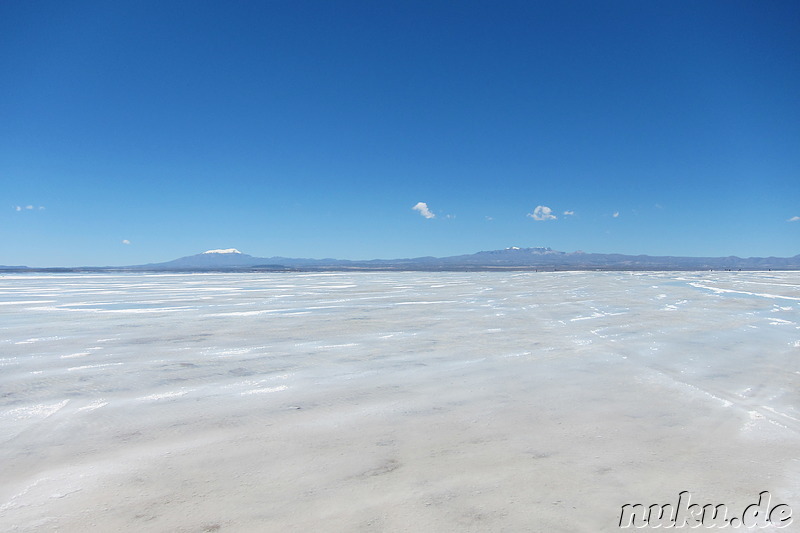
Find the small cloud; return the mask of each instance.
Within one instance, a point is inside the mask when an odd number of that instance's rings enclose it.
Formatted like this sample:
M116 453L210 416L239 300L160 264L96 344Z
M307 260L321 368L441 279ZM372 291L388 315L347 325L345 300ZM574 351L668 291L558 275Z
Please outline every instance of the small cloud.
M800 216L794 216L787 220L789 222L795 222L800 221Z
M24 210L33 210L35 209L34 205L28 205L24 206L16 205L11 207L15 210L15 211L20 212ZM43 210L46 208L43 206L39 206L38 208L39 210Z
M27 205L26 208L28 210L33 210L34 208L34 206L32 205Z
M613 218L618 218L620 214L618 211L616 213L615 211L612 215Z
M121 240L122 244L129 245L131 244L130 240L126 239Z
M493 221L493 217L489 216L487 216L484 218L488 221Z
M658 209L663 209L663 206L658 203L657 203L653 205L655 206L654 207Z
M43 210L46 208L43 206L39 206L38 208L39 210Z
M552 209L546 206L539 205L535 208L533 212L526 215L538 221L554 220L558 218L552 213Z
M445 215L445 218L448 219L455 219L456 217L457 216L450 214Z
M419 202L411 209L417 211L424 217L428 219L434 218L435 214L431 212L425 202Z
M23 208L20 206L13 206L14 210L18 212L22 210Z
M569 210L567 210L562 213L566 216L573 216L575 213L576 212Z

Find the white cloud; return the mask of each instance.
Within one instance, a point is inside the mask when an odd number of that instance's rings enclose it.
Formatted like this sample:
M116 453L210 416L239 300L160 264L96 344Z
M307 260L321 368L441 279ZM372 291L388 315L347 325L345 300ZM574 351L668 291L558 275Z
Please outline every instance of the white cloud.
M22 207L20 206L13 206L14 209L18 212L22 210Z
M789 222L795 222L800 221L800 216L794 216L787 220Z
M126 239L123 239L122 242L122 244L128 245L131 244L130 240Z
M618 218L620 214L618 211L616 212L614 212L612 216L614 218Z
M419 202L411 209L417 211L424 217L428 219L434 218L435 214L431 212L425 202Z
M32 205L30 205L22 206L16 205L11 207L18 212L25 210L33 210L36 208ZM39 210L43 210L46 208L43 206L39 206L38 208Z
M546 206L539 205L535 208L533 212L526 215L536 220L539 221L554 220L558 218L552 213L552 209Z
M575 212L570 210L567 210L562 213L566 216L571 216L575 214Z
M489 216L487 216L484 218L488 221L493 221L493 217Z

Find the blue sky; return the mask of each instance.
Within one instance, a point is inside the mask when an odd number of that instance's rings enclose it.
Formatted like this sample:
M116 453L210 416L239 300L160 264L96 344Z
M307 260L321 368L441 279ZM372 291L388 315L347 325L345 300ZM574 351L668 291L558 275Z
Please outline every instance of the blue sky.
M800 190L800 3L793 1L547 2L365 1L6 1L0 3L0 216L0 264L40 266L125 265L168 260L214 248L236 248L256 256L327 257L358 259L451 255L512 246L549 246L557 250L661 255L792 256L800 252Z

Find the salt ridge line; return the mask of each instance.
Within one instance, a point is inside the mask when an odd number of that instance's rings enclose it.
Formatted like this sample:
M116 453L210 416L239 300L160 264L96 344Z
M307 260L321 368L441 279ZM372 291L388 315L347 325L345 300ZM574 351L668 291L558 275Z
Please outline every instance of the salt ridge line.
M768 294L770 293L758 293L728 289L718 288L709 286L696 282L690 282L689 285L698 288L710 290L716 293L734 293L757 296L766 298L779 299L783 299L795 301L800 301L800 298L787 296Z
M774 408L766 405L750 402L747 398L724 391L705 383L701 385L682 376L677 376L667 368L660 365L653 365L649 369L661 379L670 381L673 386L697 392L709 397L722 403L722 406L727 408L731 407L748 412L751 418L755 418L753 413L757 413L758 418L767 420L768 422L781 428L796 433L800 433L800 420Z

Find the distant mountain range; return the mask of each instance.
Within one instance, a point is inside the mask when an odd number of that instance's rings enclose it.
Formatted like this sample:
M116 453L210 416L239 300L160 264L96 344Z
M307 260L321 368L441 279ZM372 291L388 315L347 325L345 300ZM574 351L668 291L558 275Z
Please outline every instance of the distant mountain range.
M26 267L6 267L0 266L0 270L25 271L29 270L48 271L122 270L127 271L304 271L313 270L424 271L486 271L509 270L774 270L800 270L800 254L789 258L770 257L766 258L712 257L688 257L606 254L556 251L549 248L528 248L510 247L502 250L483 251L472 254L446 257L421 257L405 259L380 259L360 261L332 259L318 259L275 257L264 258L251 256L234 249L212 250L166 262L122 267L98 267L30 269Z
M527 248L512 247L501 250L483 251L473 254L445 257L423 257L400 259L357 261L333 259L314 259L277 257L261 258L242 253L235 249L213 250L163 263L144 265L128 268L155 270L238 269L362 270L466 270L541 269L588 270L592 269L615 270L705 270L744 269L748 270L785 269L800 269L800 254L790 258L687 257L584 253L579 251L568 253L545 248Z

